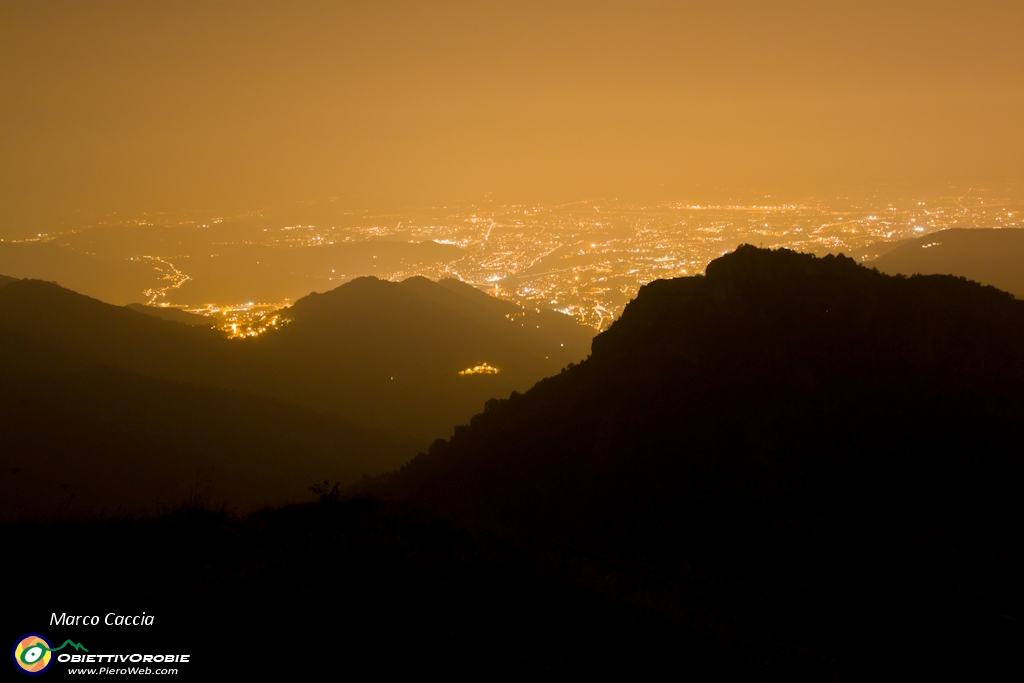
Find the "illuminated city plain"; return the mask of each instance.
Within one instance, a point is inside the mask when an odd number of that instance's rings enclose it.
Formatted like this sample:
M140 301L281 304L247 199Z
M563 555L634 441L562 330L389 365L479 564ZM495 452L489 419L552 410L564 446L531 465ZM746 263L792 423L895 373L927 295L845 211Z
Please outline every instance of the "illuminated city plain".
M453 262L379 275L398 281L416 275L435 279L455 277L500 298L508 299L526 307L545 307L564 312L599 330L608 327L642 286L651 280L701 274L710 261L744 243L818 253L844 253L863 262L875 257L883 245L949 228L1020 227L1022 202L1020 194L966 188L954 195L905 199L808 201L796 204L773 201L769 195L757 203L731 204L668 203L639 205L612 201L583 201L558 206L520 205L365 214L365 223L354 227L291 226L268 237L268 244L304 246L377 238L431 240L461 247L466 254Z
M947 192L900 196L888 189L854 198L846 196L789 202L765 194L749 200L706 203L683 201L639 204L613 200L585 200L557 205L484 203L387 211L336 211L331 219L273 226L259 231L260 238L237 243L303 249L370 240L433 242L459 247L461 256L451 261L373 272L379 278L397 281L420 275L431 279L456 278L527 308L547 308L562 312L599 331L608 328L643 285L653 280L701 274L712 260L744 243L816 253L843 253L862 262L870 261L895 242L951 228L1021 227L1024 191L1016 186L1006 189L962 188ZM219 327L235 338L253 337L287 322L287 315L277 313L291 301L210 302L185 309L215 318ZM165 295L188 281L187 254L139 255L132 258L149 261L162 276L161 284L139 294L148 304L163 305ZM169 225L204 227L235 220L219 216L165 222ZM356 276L332 271L316 274L333 289ZM153 217L128 221L129 225L152 226ZM61 239L59 233L22 241Z

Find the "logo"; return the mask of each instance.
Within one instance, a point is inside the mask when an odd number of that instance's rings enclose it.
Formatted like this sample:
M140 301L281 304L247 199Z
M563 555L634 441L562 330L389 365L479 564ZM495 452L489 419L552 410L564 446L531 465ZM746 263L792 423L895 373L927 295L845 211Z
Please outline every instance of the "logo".
M88 651L83 645L67 640L58 648L51 648L48 642L41 636L37 634L28 634L17 642L12 652L12 656L16 665L23 672L29 675L37 675L43 673L51 665L53 658L52 653L60 650L69 645L76 650Z

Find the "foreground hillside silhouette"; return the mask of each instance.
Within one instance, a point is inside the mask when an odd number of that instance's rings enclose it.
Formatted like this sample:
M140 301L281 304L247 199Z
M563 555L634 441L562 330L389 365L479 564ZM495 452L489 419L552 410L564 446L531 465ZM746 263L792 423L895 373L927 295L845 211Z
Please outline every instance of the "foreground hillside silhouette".
M1024 303L1005 293L950 277L889 277L855 264L851 259L743 248L708 265L707 275L648 284L611 329L595 339L590 359L505 401L493 401L450 441L440 442L374 490L391 497L418 501L457 515L481 516L535 534L598 533L604 542L636 543L635 532L672 535L694 533L714 544L725 534L761 533L809 514L828 523L887 526L910 502L922 520L984 515L1000 520L1020 473L1016 446L1024 444Z
M389 434L356 425L331 415L269 398L200 385L171 382L107 368L34 374L7 374L0 385L0 430L5 436L0 465L4 481L0 507L0 520L133 516L158 512L189 503L244 511L306 499L310 483L326 479L348 483L398 467L415 452L416 441L403 435Z
M906 627L886 623L885 612L896 609L937 643L982 642L1015 622L1020 606L1001 572L1019 559L1024 408L1024 303L1003 292L951 277L892 278L857 265L850 259L743 248L710 264L706 276L655 282L645 287L609 331L596 338L589 359L521 396L494 402L456 435L365 490L391 500L417 505L470 526L553 548L574 547L600 571L623 576L624 590L652 591L671 614L713 608L726 628L751 628L748 600L765 601L767 624L824 658L896 658L913 655L907 644L894 644ZM713 575L745 587L716 606L686 592L690 576ZM773 616L772 601L794 602Z
M650 283L609 330L595 339L589 359L487 409L395 473L363 482L349 499L321 487L319 504L269 511L243 519L187 511L149 522L5 527L2 540L16 548L43 533L66 540L60 550L89 561L86 582L95 596L116 584L127 602L166 605L169 613L237 614L232 633L179 616L192 631L238 646L286 640L314 625L321 656L308 666L336 672L340 660L359 672L446 672L461 679L486 673L579 680L670 671L699 680L916 680L943 677L1003 681L1019 659L1024 377L1024 303L1003 292L948 276L889 277L840 257L821 257L744 247L710 264L706 276ZM61 596L56 549L29 556L25 569ZM209 665L236 672L268 667L270 662L206 657ZM118 564L124 539L135 539L132 570Z

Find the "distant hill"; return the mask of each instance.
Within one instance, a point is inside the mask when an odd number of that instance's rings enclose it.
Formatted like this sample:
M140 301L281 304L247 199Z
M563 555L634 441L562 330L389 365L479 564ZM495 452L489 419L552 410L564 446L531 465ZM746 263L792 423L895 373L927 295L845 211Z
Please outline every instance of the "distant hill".
M268 238L264 221L235 220L213 225L164 226L144 225L99 226L58 236L47 242L0 242L0 272L14 277L46 280L109 303L123 305L139 300L145 290L167 284L155 263L140 257L153 256L169 261L188 278L181 286L167 292L159 302L200 306L209 303L227 304L249 302L276 303L300 298L312 292L325 292L355 277L406 272L423 266L454 261L464 255L461 247L429 241L414 241L377 238L300 246L270 246L256 241ZM279 239L295 234L279 228L270 228Z
M251 344L273 373L257 378L251 387L270 387L269 392L301 403L323 407L376 427L398 427L428 437L449 433L453 425L465 421L491 397L508 395L513 389L525 389L537 381L586 356L593 331L576 323L571 317L548 311L528 312L511 303L497 300L463 283L449 279L436 283L424 278L413 278L397 283L362 277L324 294L314 294L297 301L285 314L291 321L280 330L253 340ZM459 375L461 371L486 363L500 370L496 375Z
M1005 228L1001 229L953 229L940 231L917 239L904 241L896 248L865 264L886 273L893 274L948 274L962 277L1010 292L1019 298L1024 298L1024 229Z
M49 282L23 278L0 289L0 332L23 339L41 349L47 349L49 356L68 362L74 358L79 367L116 367L127 371L169 379L230 385L231 379L242 372L242 356L221 333L212 330L182 325L137 312L126 307L116 306L79 294ZM38 367L23 363L19 372L48 371L52 361L44 361Z
M208 303L278 302L288 299L294 300L313 292L325 292L354 277L397 272L423 265L455 260L463 254L461 248L431 242L398 242L383 240L366 240L357 242L305 247L274 247L258 245L230 245L207 249L213 253L193 252L192 256L174 261L175 265L188 275L191 280L168 294L167 302L196 305Z
M157 378L203 384L278 397L367 425L415 435L425 443L471 417L487 399L525 388L587 354L592 331L555 312L527 312L457 282L435 283L421 278L395 283L363 277L325 294L307 296L285 312L292 322L252 340L229 340L214 330L176 324L123 307L112 306L37 279L15 281L0 289L0 330L20 352L6 354L4 364L18 372L45 371L55 363L72 367L108 367ZM462 371L486 362L500 371L495 375L458 375Z
M4 275L0 275L0 288L11 282L15 282L16 278L12 278Z
M379 474L406 461L416 446L409 440L357 427L335 417L271 399L208 387L170 382L113 370L91 369L8 375L0 383L0 430L4 435L4 447L0 451L0 470L5 478L0 520L77 517L87 513L101 516L159 512L186 504L216 506L222 502L234 509L246 510L309 499L309 485L326 480L350 485L366 474Z
M913 238L893 241L878 241L862 247L852 248L847 247L839 248L833 246L819 245L810 248L806 251L820 257L828 255L842 255L861 263L876 259L914 240Z
M117 258L102 258L78 251L50 242L34 242L22 243L0 242L0 272L12 277L36 279L55 282L64 287L113 304L123 305L139 299L143 291L159 285L161 275L151 263Z
M210 317L185 311L180 309L167 307L153 306L137 303L126 305L127 309L153 316L162 320L167 320L197 327L212 327L216 325L217 321Z

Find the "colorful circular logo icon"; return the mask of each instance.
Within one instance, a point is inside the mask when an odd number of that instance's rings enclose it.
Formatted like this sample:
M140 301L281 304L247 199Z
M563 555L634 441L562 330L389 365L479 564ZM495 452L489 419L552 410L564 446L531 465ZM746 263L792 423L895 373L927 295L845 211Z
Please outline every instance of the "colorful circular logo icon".
M16 665L25 673L31 675L37 675L43 672L50 666L53 657L49 643L41 636L37 634L30 634L25 636L16 644L12 654Z

